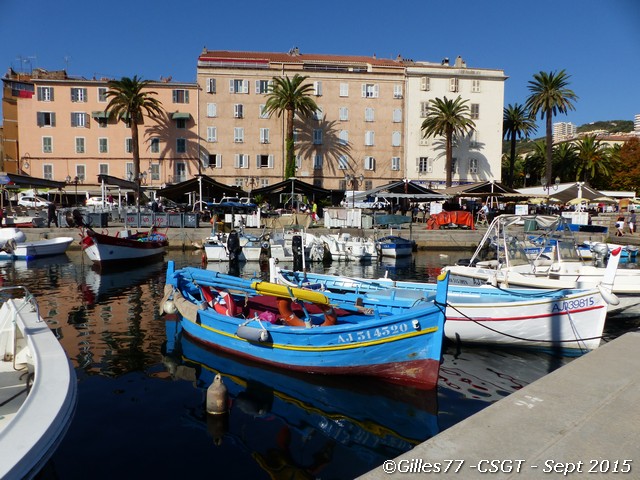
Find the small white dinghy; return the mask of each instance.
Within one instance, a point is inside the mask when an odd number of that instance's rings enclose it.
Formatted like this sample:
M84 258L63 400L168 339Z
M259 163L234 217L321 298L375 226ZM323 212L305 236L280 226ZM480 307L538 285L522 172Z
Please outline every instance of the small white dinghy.
M64 350L56 337L39 313L37 303L25 287L16 286L0 288L0 298L4 300L0 312L0 453L0 479L26 479L35 477L55 451L67 430L75 410L77 393L76 376ZM13 296L15 292L25 294Z

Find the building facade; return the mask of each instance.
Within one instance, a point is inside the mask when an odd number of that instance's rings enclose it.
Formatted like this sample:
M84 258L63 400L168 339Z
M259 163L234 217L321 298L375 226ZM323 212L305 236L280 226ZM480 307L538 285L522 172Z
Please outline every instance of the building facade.
M105 111L108 101L106 96L108 79L90 80L69 77L64 71L52 72L36 69L30 74L21 74L11 71L3 78L3 117L5 128L4 144L5 148L4 171L30 175L35 177L84 185L97 185L97 176L102 173L130 180L133 169L131 130L128 122L107 117ZM145 117L139 128L140 144L140 167L142 185L156 187L185 180L198 173L197 104L197 84L172 82L151 82L149 89L161 103L165 115L159 118Z
M465 138L454 138L452 176L453 185L492 180L501 182L502 128L504 97L504 83L507 78L502 70L468 68L462 58L458 57L452 66L447 58L440 63L406 62L407 94L405 101L406 118L405 169L406 178L431 188L443 188L446 180L446 157L444 137L423 137L421 126L426 117L431 100L445 97L452 100L459 96L466 101L475 127L474 132Z
M197 80L201 91L199 128L203 153L212 174L220 182L244 187L263 187L282 180L285 163L285 116L266 116L263 111L273 77L301 75L309 78L304 82L313 85L313 98L318 106L316 114L310 119L295 118L296 178L329 189L366 189L403 178L401 159L404 154L404 64L400 61L369 57L304 54L293 48L289 53L203 51L198 59ZM349 176L355 179L356 185L347 185Z
M553 123L552 130L552 136L553 142L558 142L573 139L577 134L577 127L573 124L569 122L557 122Z
M422 138L421 125L431 99L460 96L468 102L476 129L468 138L456 139L454 147L453 184L491 180L500 181L504 90L505 75L502 70L468 68L460 56L451 66L447 60L440 63L417 62L401 58L381 59L376 57L305 54L295 48L285 53L245 52L203 50L197 60L196 83L153 82L149 85L166 114L158 119L145 117L139 128L142 182L147 187L161 187L193 178L198 173L209 175L222 183L250 190L282 181L285 167L285 115L265 115L264 109L273 77L302 75L313 88L312 95L319 108L312 118L295 118L296 178L327 189L366 190L402 179L412 180L437 189L445 184L444 138ZM97 185L97 175L106 174L129 180L132 171L131 134L127 122L106 117L108 79L83 79L69 77L64 71L52 72L37 69L28 75L11 71L3 78L4 170L59 181L77 178L80 183Z

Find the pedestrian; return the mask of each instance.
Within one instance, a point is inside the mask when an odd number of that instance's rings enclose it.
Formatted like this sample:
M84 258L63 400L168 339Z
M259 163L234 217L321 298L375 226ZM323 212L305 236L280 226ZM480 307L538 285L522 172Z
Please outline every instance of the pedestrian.
M50 225L52 220L57 228L59 227L57 216L57 213L56 206L54 202L50 202L47 207L48 219L47 228L50 228Z
M152 201L151 208L152 212L156 213L157 211L158 213L158 204L156 200L155 199Z
M636 215L635 210L631 210L630 213L628 220L628 226L630 234L632 234L636 232Z
M312 206L312 218L314 222L317 222L318 220L318 213L317 215L318 207L316 202L314 199Z
M4 216L4 209L2 208L0 208L0 228L4 227L3 226Z
M616 234L616 236L624 236L624 230L623 232L625 222L624 220L624 216L620 215L617 219L615 224L617 229Z

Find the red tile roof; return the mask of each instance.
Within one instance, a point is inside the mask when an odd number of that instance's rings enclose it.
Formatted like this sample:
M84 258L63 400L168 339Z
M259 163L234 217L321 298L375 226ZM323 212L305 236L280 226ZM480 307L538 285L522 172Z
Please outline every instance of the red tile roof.
M317 54L295 53L261 52L215 51L211 51L207 50L202 52L199 57L199 61L232 61L264 63L270 62L281 63L288 63L325 62L352 64L369 64L377 66L388 66L403 67L402 60L378 58L374 56L356 56Z

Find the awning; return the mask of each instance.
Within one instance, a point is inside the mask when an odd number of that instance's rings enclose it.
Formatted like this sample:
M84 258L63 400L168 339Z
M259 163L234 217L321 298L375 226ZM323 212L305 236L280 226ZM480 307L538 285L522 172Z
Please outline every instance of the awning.
M108 114L106 112L102 111L92 111L92 117L98 119L106 119L108 118Z
M172 115L172 119L174 120L183 119L187 120L191 118L191 114L190 113L182 112L174 112Z

